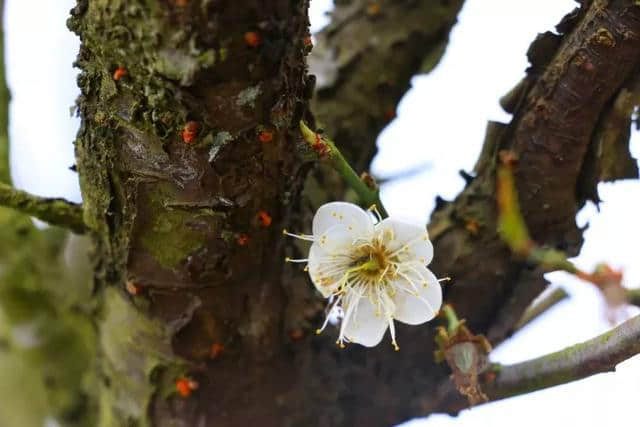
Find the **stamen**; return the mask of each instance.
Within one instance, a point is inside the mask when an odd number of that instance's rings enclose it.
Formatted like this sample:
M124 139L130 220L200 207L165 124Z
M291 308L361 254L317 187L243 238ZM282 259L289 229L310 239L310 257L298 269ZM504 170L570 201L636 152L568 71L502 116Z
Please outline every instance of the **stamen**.
M293 237L301 240L310 241L315 241L314 236L310 235L300 234L296 234L288 232L286 229L283 229L282 234L288 236Z
M338 307L340 302L342 299L342 295L339 296L339 297L334 300L336 301L331 302L328 309L322 326L316 330L316 334L321 334L329 323L332 312Z
M419 295L419 291L416 285L410 277L402 272L398 271L398 275L399 275L408 282L411 287L413 288L417 295L418 293Z
M380 275L378 279L380 281L382 281L390 267L390 265L387 265Z
M308 259L294 259L287 257L285 258L285 262L292 263L303 263L308 262Z
M395 332L395 328L393 318L389 317L389 324L390 332L392 339L392 347L393 345L395 351L399 351L400 349L396 341Z
M339 335L339 341L343 341L345 334L346 325L348 324L364 292L364 289L359 292L354 288L353 291L354 294L350 301L347 301L347 309L342 320Z
M449 277L446 277L438 279L438 282L447 282L453 280Z
M399 271L399 275L400 275L412 286L415 291L415 294L408 289L403 289L405 288L400 287L400 289L404 290L425 304L432 312L436 312L430 302L425 298L421 296L418 292L418 290L414 283L404 274L400 272Z

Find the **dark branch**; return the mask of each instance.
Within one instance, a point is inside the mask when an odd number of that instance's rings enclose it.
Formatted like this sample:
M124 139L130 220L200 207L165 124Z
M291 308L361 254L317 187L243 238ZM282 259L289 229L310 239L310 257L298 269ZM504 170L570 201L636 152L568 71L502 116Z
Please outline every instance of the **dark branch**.
M515 116L509 125L491 123L488 129L484 147L475 169L476 177L457 198L434 213L429 230L437 230L435 270L438 274L455 278L446 296L476 333L485 333L493 343L507 337L530 303L547 286L540 271L533 271L510 255L496 232L495 177L498 150L505 149L512 150L520 160L515 169L516 184L521 203L521 209L532 238L541 245L559 249L571 256L577 253L582 241L581 232L575 224L575 215L586 200L586 191L576 193L576 189L594 184L583 182L585 163L596 130L603 117L607 115L613 102L636 73L640 62L640 8L631 0L605 1L597 0L565 19L559 29L565 34L561 36L548 33L538 38L528 52L532 64L524 81L503 105ZM471 221L478 225L479 233L471 233L466 226ZM629 144L624 139L615 144Z
M576 225L575 216L590 194L585 188L596 183L584 179L587 160L597 130L619 95L634 78L640 65L640 7L630 0L603 1L594 0L568 16L558 28L561 35L547 33L536 40L529 51L531 66L524 80L503 104L514 115L510 124L490 123L481 156L475 168L476 177L452 203L443 205L434 213L429 229L438 231L435 246L436 259L433 268L438 275L453 277L454 281L447 289L445 298L454 305L474 333L485 334L493 344L510 335L526 309L546 286L542 269L534 269L513 257L496 232L495 181L499 150L511 150L520 159L515 170L516 184L524 218L532 238L543 246L559 249L570 255L576 254L582 242L581 232ZM428 404L421 400L425 412L456 411L465 405L462 399L445 392ZM478 233L471 233L466 226L471 221L478 225ZM611 138L600 138L598 143L612 144ZM629 142L623 138L614 142L625 146ZM611 152L600 147L595 154ZM622 126L626 126L626 120L616 120ZM443 390L451 386L443 383Z
M366 170L376 151L375 141L379 133L395 115L396 105L409 87L411 77L419 73L427 73L436 66L445 50L451 29L463 4L462 0L443 2L439 0L425 0L418 2L387 0L377 2L378 8L370 8L371 2L367 0L356 0L337 3L332 15L332 23L317 35L317 43L310 57L311 72L317 75L317 94L313 107L319 126L327 129L332 137L356 170Z

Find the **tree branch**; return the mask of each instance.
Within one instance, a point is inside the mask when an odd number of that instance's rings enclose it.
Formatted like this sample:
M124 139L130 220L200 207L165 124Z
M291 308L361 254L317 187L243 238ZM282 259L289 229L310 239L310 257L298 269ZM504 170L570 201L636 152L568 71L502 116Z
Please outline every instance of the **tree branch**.
M541 34L528 51L531 65L525 78L502 104L514 116L510 124L490 123L482 153L475 167L476 176L453 203L442 203L432 216L429 230L440 230L434 243L437 255L433 268L437 274L450 276L455 280L447 289L446 297L467 320L472 330L486 334L490 341L497 343L509 335L531 301L547 286L540 271L533 271L513 257L496 232L495 179L499 150L511 150L520 160L514 171L523 216L532 238L542 246L560 249L570 256L577 253L582 241L581 232L575 224L575 215L586 199L586 191L576 192L576 188L583 188L583 169L598 123L610 111L613 101L635 75L640 64L640 8L629 0L606 1L596 0L569 14L558 27L561 36L550 33ZM472 234L467 226L471 221L479 231ZM601 139L602 144L612 143L610 139ZM628 144L623 140L617 140L615 144ZM606 153L606 148L597 152Z
M397 103L410 86L410 79L417 73L427 73L436 66L443 54L458 13L463 4L463 0L444 2L437 0L410 1L384 0L376 2L377 7L369 7L372 3L367 0L354 0L347 2L336 2L331 24L316 35L317 41L309 60L311 70L317 77L317 94L312 108L320 126L325 128L356 170L366 170L376 151L375 141L379 133L394 117Z
M441 203L432 216L429 230L440 230L434 242L436 257L432 266L437 275L450 276L454 280L446 289L445 299L454 305L474 333L485 334L493 344L508 337L527 308L546 286L542 268L535 269L513 257L496 232L495 184L499 150L511 150L520 159L515 170L515 179L524 219L533 239L541 245L558 249L570 255L576 254L582 242L581 232L575 224L575 214L586 200L588 191L575 192L585 186L583 169L599 123L608 115L615 100L637 74L640 63L640 8L631 0L593 0L566 16L558 27L559 36L548 32L539 36L530 48L528 54L531 64L526 78L502 101L504 108L514 116L510 124L490 123L481 155L475 167L475 177L452 203ZM423 412L454 412L464 405L460 397L445 393L419 400ZM478 232L472 234L467 226L472 221ZM602 144L614 143L610 138L601 139ZM609 149L594 150L598 156ZM623 138L615 144L629 144Z
M615 371L616 365L640 353L640 316L636 316L607 332L589 340L534 359L510 365L490 364L482 371L480 388L488 398L486 403L533 392L583 379L601 373ZM468 407L467 401L463 400L452 381L442 384L439 392L440 400L451 402L446 411L453 414Z
M511 365L495 365L491 368L496 374L495 380L487 385L484 390L492 401L523 394L582 379L599 373L615 371L616 365L640 353L640 316L636 316L620 325L610 331L589 340L550 354L524 362Z
M569 297L569 296L565 290L561 288L557 288L549 294L543 297L540 301L534 302L524 313L522 317L514 327L514 331L517 331L523 328L555 305Z
M66 228L78 234L83 234L86 230L86 226L83 220L83 215L82 206L59 198L45 198L33 195L23 191L14 188L6 184L0 183L0 206L5 206L35 217L50 224Z

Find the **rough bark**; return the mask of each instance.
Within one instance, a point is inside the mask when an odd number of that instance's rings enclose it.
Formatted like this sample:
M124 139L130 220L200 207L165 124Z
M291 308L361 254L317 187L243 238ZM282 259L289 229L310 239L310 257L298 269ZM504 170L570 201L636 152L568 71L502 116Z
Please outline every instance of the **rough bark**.
M100 425L245 425L259 421L265 425L281 425L289 408L273 409L275 399L290 390L295 378L289 373L290 341L284 328L290 308L290 283L281 281L284 255L281 229L290 219L301 185L300 162L296 157L299 121L306 112L305 38L308 34L307 2L275 1L110 1L80 1L69 24L83 39L78 64L82 68L79 110L84 121L75 146L86 218L97 244L96 279L102 315L98 322L102 383L99 391ZM187 400L175 393L175 380L185 375L199 382L199 390ZM186 123L197 122L197 138L183 136ZM212 344L224 345L224 353L216 360L210 359ZM114 69L126 69L126 77L114 79ZM263 130L272 133L272 141L260 142ZM244 245L238 242L241 232L250 239ZM135 291L136 296L127 294L125 284Z

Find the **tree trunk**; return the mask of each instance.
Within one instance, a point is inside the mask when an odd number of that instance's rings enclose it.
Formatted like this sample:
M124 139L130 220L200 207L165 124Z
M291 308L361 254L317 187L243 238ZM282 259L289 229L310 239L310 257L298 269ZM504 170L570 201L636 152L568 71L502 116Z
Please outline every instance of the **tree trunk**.
M84 121L75 146L86 218L97 246L95 284L101 315L98 321L101 380L99 392L100 426L145 425L246 425L252 421L281 426L286 407L277 412L273 407L295 380L289 365L291 340L286 331L299 321L292 316L301 312L293 293L312 295L309 289L299 293L293 281L282 281L285 248L280 229L291 223L303 177L296 156L299 138L298 124L307 110L305 85L308 26L307 1L110 1L80 1L69 24L83 39L78 63L82 70L79 109ZM197 381L199 388L189 399L176 394L175 381L182 376ZM225 350L212 361L212 345Z

